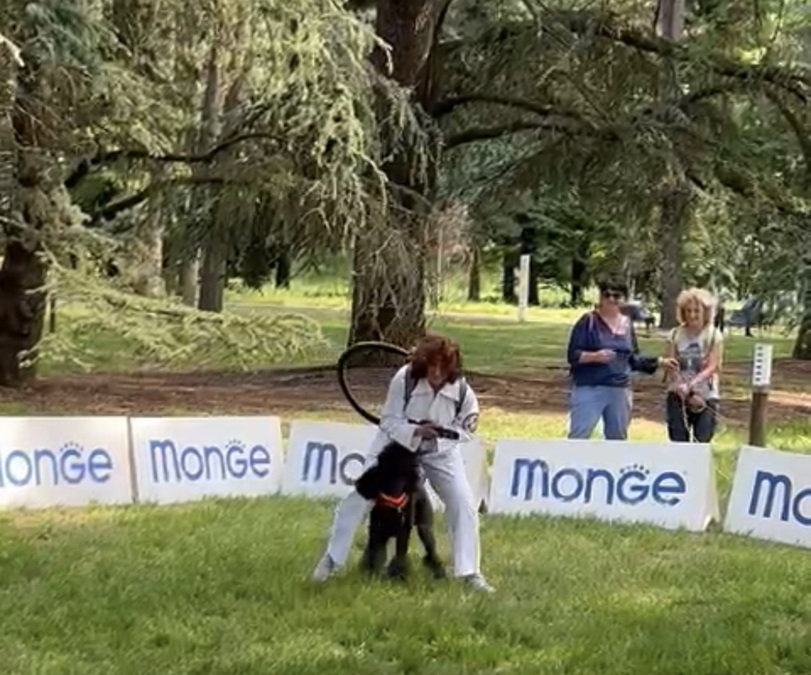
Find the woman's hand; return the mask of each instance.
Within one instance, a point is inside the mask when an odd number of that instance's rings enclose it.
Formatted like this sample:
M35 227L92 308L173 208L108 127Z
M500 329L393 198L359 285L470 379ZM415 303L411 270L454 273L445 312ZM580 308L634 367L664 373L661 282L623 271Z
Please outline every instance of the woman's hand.
M690 385L686 383L680 383L676 388L676 392L681 398L686 400L690 393Z
M602 349L602 350L591 352L584 352L581 358L581 360L585 362L605 364L613 360L615 356L615 351L608 349Z
M427 440L433 440L439 438L439 426L431 422L421 422L414 431L414 436Z
M671 372L678 370L678 362L675 358L669 357L658 357L658 365L666 370L666 371Z

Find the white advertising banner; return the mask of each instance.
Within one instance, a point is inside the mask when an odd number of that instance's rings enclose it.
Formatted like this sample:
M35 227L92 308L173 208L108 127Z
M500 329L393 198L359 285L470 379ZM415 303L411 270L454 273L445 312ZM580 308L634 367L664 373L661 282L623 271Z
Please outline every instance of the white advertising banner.
M55 506L80 506L92 504L116 504L131 503L133 498L129 456L127 417L0 417L0 506L35 508Z
M727 531L762 539L811 548L811 456L745 446L739 454L724 526Z
M644 522L670 529L683 528L694 531L703 531L712 519L718 519L719 514L713 462L709 445L581 440L513 440L500 440L496 447L490 485L489 512L525 515L534 513L560 516L591 517L609 521Z
M371 446L377 428L371 425L361 425L344 423L303 420L293 420L290 425L282 490L284 494L318 497L343 497L351 492L355 481L363 472L366 454Z
M206 497L257 496L276 493L280 489L284 463L280 418L252 416L248 417L196 417L132 418L130 422L138 501L165 503L192 501Z

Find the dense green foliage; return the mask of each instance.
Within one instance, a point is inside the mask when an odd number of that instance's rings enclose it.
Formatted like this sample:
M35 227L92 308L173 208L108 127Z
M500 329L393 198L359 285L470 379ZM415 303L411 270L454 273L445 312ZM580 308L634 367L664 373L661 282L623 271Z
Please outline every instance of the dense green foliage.
M256 289L272 280L286 286L292 273L334 253L351 253L354 241L406 250L405 236L431 256L452 257L475 268L487 252L504 256L506 299L515 298L508 282L519 251L533 254L533 278L571 288L571 302L582 302L584 289L602 272L624 273L638 294L668 309L680 283L710 285L726 296L780 298L792 322L803 316L802 259L811 248L809 112L811 35L801 1L687 3L679 41L660 37L651 5L631 0L605 4L511 0L411 0L439 14L436 33L428 46L430 77L402 70L423 58L389 53L401 72L388 73L385 46L376 34L399 35L398 50L418 49L418 22L394 29L374 20L374 9L389 5L328 0L210 0L192 5L156 0L12 0L0 9L0 32L20 48L21 66L2 61L11 96L0 116L2 173L17 176L17 210L6 216L6 243L23 236L71 267L61 252L66 229L93 228L109 243L107 266L118 270L119 289L149 296L178 295L188 304L219 312L227 278L240 277ZM432 174L426 141L441 139L436 191L428 178L391 182L394 158L409 155L409 172ZM354 277L401 285L410 275L392 264L393 253L374 275L353 269ZM425 217L426 205L433 205L428 218L400 233L390 227L399 210L417 208L416 222ZM394 82L415 82L419 93ZM373 265L368 254L353 264ZM37 200L36 219L26 204Z

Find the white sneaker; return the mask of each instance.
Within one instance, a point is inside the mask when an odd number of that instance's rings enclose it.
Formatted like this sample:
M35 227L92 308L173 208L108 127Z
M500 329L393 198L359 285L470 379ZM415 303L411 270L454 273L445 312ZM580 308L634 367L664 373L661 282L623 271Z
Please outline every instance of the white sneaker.
M317 582L325 582L336 571L337 565L328 553L325 553L321 559L313 572L312 579Z
M466 582L472 589L490 594L495 593L495 589L489 585L481 574L473 574L465 577L464 578Z

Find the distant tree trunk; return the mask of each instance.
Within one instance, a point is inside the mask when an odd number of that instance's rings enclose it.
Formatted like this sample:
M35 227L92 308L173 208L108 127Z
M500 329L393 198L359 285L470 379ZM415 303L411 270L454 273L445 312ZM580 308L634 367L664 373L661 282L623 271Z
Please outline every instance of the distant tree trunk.
M163 297L166 293L166 287L163 275L163 263L164 259L163 250L164 236L162 196L159 192L149 199L146 205L146 212L136 225L135 236L138 245L136 253L138 259L136 263L138 271L133 288L137 294L152 298ZM165 172L165 168L157 165L152 172L152 181L161 180Z
M807 250L803 259L800 280L802 316L798 328L798 334L793 350L793 358L801 360L811 361L811 250ZM811 139L808 134L807 125L790 123L796 134L803 152L805 167L804 194L807 198L811 198ZM811 62L811 26L806 21L806 26L801 33L801 41L803 58L806 63ZM805 217L806 232L811 231L811 217ZM809 119L807 114L805 120Z
M205 87L203 96L200 131L193 143L193 149L198 155L206 152L214 143L219 134L221 117L221 103L219 53L215 40L209 53L205 74ZM192 307L197 303L201 256L198 233L193 231L194 227L189 227L185 234L182 249L183 256L181 260L179 273L182 298L183 303ZM208 193L204 187L198 187L192 193L189 205L187 225L202 224L208 230L210 211L205 206ZM203 175L209 170L205 164L192 169L196 175ZM211 270L217 267L216 261L210 259L209 266ZM206 291L211 298L217 294L213 291Z
M183 304L192 307L196 306L197 302L200 269L199 262L199 253L195 246L191 251L187 248L182 259L179 272L179 279L180 293Z
M279 288L290 289L292 266L290 248L285 242L278 249L275 266L275 287Z
M530 259L529 274L528 305L533 306L539 306L540 304L539 290L540 272L540 266L533 256Z
M396 130L386 128L389 107L385 94L381 94L378 100L383 141L392 158L382 167L391 183L398 187L390 197L398 203L386 213L372 213L369 218L379 218L376 226L356 237L354 242L351 326L348 340L349 344L367 340L383 340L404 346L413 345L425 332L426 279L425 260L427 249L426 215L435 180L434 175L422 176L415 170L416 158L412 147L399 148L396 142ZM401 85L414 91L415 102L430 113L434 92L433 84L436 36L450 0L377 0L376 32L391 48L391 72L387 72L387 55L378 49L373 56L373 62L378 69ZM380 228L379 223L386 223L388 228Z
M198 307L201 311L222 312L224 304L224 291L227 278L227 253L223 241L216 241L213 237L205 244L200 273L200 289Z
M802 300L803 313L798 330L797 340L796 340L793 351L793 358L801 360L811 360L811 252L804 259L804 267L801 278L802 280Z
M506 250L502 256L502 300L507 303L514 304L518 303L518 298L516 288L516 277L515 273L516 261L516 254L511 250Z
M230 225L230 213L225 212L223 202L219 196L210 212L211 220L202 244L202 263L200 279L200 295L197 308L204 311L221 312L224 306L224 293L228 278L228 256L232 243L232 233ZM233 82L229 89L224 102L222 114L224 120L230 120L241 103L244 80L240 75ZM220 142L234 132L231 124L225 124L220 133ZM232 157L232 152L225 152L220 154L217 160L218 164L226 164Z
M469 302L479 302L481 298L481 248L477 241L471 244L471 254L468 275L468 292L467 296Z
M585 289L588 284L588 261L591 242L586 236L581 236L576 246L572 257L571 268L571 284L570 303L572 307L577 307L583 304Z

